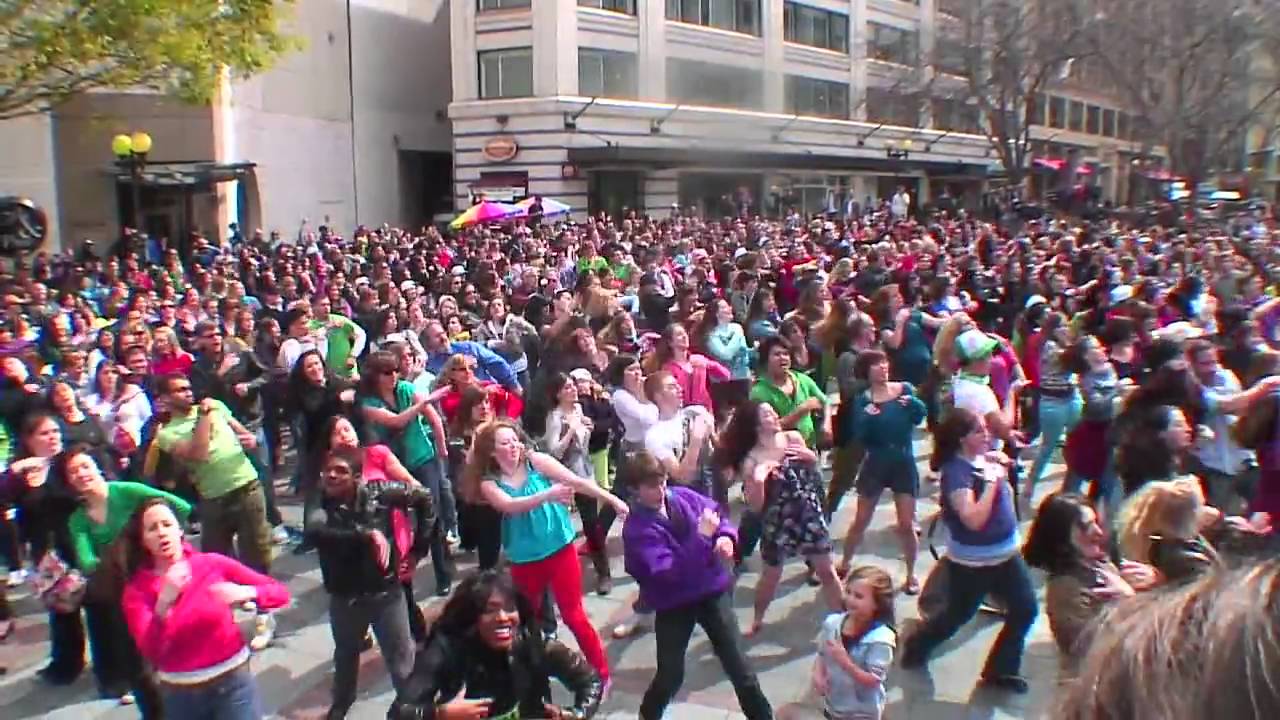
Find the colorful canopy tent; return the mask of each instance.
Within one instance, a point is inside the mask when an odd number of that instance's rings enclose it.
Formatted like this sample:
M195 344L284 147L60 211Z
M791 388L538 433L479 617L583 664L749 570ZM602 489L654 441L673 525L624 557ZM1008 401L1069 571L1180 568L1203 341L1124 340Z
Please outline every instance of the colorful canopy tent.
M562 202L547 198L542 198L541 203L544 217L549 217L569 214L571 210L570 206ZM515 204L526 211L530 210L534 202L534 197L528 197Z
M524 216L527 212L522 208L511 204L489 201L483 201L468 208L452 221L449 227L454 230L473 225L483 223L500 221L520 216Z

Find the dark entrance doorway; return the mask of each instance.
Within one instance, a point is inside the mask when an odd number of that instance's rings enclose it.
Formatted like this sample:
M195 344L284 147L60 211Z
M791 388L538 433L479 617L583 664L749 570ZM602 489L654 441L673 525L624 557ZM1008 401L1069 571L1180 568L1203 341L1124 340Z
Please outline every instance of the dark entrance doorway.
M700 172L680 173L678 180L678 197L681 208L695 208L705 216L715 218L736 216L760 212L760 204L763 194L763 176L759 174Z
M604 170L591 172L589 178L588 211L593 216L603 211L616 220L620 220L626 210L643 208L643 174L635 171L617 171Z

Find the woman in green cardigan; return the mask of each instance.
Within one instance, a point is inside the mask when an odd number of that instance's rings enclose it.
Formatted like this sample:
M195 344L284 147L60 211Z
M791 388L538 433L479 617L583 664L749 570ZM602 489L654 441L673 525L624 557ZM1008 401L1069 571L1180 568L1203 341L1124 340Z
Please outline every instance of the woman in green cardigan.
M58 458L68 486L80 503L69 519L68 528L74 556L71 561L90 580L83 604L93 663L104 696L118 697L124 705L137 702L143 718L162 718L158 692L144 665L127 628L121 609L123 578L113 563L105 562L111 546L137 508L151 498L160 498L169 503L178 517L185 521L192 508L187 502L164 491L134 482L107 482L88 445L74 445Z

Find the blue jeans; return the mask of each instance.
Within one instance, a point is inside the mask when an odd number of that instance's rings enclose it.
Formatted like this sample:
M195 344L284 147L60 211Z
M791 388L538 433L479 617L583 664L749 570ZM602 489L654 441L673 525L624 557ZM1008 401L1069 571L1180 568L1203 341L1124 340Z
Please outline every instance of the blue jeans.
M194 687L164 684L160 687L166 716L186 720L259 720L264 717L263 704L254 678L247 663L210 682Z
M274 481L271 470L270 455L267 445L267 435L263 427L259 427L254 433L256 444L254 449L245 453L253 464L258 474L259 482L262 487L266 503L266 511L268 523L273 527L282 524L283 520L277 505Z
M1032 466L1028 481L1031 486L1041 480L1048 462L1067 433L1079 422L1083 407L1083 400L1077 392L1068 397L1054 397L1041 394L1039 414L1041 445Z
M1108 445L1107 452L1112 455L1107 464L1102 476L1094 480L1094 488L1090 495L1096 497L1096 507L1102 510L1108 518L1115 518L1123 499L1120 482L1115 472L1113 449ZM1069 493L1079 493L1083 484L1088 479L1069 471L1063 483L1062 491Z
M448 569L445 552L444 537L446 530L457 526L457 512L453 497L452 489L442 471L440 463L433 459L412 470L411 474L431 493L438 521L437 530L431 542L430 551L435 581L438 589L451 584L451 576ZM452 524L450 524L450 515L452 515Z
M972 619L988 592L1006 607L1004 624L991 649L982 672L982 677L1018 676L1025 647L1025 641L1038 613L1035 592L1026 564L1020 555L1016 554L998 565L977 567L963 565L944 559L947 581L946 604L939 613L926 621L914 635L910 635L903 644L903 658L926 660L933 651Z

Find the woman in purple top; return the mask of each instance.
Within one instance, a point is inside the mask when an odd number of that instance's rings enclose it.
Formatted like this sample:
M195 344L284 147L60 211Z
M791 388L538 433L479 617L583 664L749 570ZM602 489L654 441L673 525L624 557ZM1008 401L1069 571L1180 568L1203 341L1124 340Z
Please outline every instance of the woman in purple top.
M687 488L667 485L667 473L658 459L646 451L637 451L621 466L633 495L632 511L623 528L625 568L639 585L641 601L657 612L655 621L657 670L639 708L640 720L658 720L682 684L686 654L694 624L701 625L735 690L742 710L748 720L765 720L774 716L742 649L732 605L732 566L737 533L727 520L719 515L715 502Z

